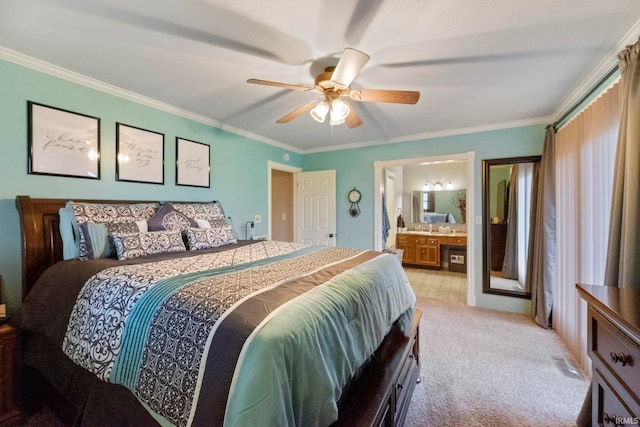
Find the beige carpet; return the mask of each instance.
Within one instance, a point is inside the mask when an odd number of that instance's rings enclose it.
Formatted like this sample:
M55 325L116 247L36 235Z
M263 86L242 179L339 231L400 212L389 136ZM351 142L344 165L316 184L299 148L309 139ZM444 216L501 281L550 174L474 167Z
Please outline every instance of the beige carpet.
M420 426L573 426L589 385L587 380L564 369L571 358L559 336L553 331L540 328L528 316L467 306L460 303L418 296L417 306L423 310L420 334L422 383L417 384L405 423L405 427Z

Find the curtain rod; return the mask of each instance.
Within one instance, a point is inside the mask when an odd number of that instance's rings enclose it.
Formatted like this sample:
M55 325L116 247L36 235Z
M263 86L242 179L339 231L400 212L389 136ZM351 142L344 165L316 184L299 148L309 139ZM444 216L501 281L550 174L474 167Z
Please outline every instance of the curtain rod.
M611 69L592 86L590 90L586 93L577 101L556 121L553 124L554 129L557 131L557 126L579 107L582 103L592 95L595 91L599 89L601 85L615 73L619 69L617 64Z

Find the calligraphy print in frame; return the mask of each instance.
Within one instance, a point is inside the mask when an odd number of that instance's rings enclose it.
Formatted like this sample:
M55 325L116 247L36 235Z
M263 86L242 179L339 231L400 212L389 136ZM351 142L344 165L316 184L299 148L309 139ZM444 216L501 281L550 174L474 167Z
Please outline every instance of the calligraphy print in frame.
M95 117L33 102L28 100L28 174L55 175L69 177L95 179L100 179L100 119Z
M122 181L159 184L164 184L164 134L120 123L116 123L116 149L117 153L116 172L116 181Z
M202 187L210 188L210 147L209 145L176 137L176 185Z

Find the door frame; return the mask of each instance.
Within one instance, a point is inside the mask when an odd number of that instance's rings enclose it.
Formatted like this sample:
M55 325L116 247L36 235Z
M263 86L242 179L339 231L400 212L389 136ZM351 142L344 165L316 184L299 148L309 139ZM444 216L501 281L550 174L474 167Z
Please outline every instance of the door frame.
M413 158L409 158L386 161L374 161L374 250L382 250L382 195L384 188L384 168L413 165L425 162L445 162L453 160L467 160L467 166L467 280L467 305L476 306L475 284L476 280L476 254L475 233L478 223L475 213L475 168L475 150L463 153Z
M271 239L272 233L272 200L271 202L272 194L272 171L277 170L292 173L302 172L302 168L279 163L269 160L267 163L267 172L268 204L267 208L268 216L268 226L267 231L268 239ZM293 184L293 227L294 241L297 241L297 228L298 220L297 197L296 191L295 190L296 180L294 177Z

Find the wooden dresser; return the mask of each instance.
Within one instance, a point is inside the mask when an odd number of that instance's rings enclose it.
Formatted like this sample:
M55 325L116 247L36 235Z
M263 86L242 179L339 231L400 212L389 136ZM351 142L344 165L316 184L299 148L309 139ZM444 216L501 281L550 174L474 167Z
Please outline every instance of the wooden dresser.
M610 426L633 425L640 424L640 291L628 289L578 284L577 289L588 305L588 353L593 362L592 401L592 425Z

